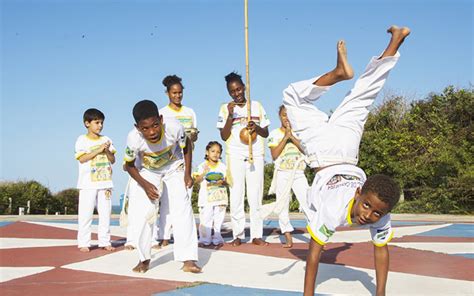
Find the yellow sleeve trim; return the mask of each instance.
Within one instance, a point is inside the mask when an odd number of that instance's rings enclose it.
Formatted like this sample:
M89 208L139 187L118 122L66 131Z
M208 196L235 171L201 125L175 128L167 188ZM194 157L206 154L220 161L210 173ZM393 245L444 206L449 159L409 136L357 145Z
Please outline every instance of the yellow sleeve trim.
M78 152L80 153L76 153L75 158L77 160L82 156L88 153L84 152Z
M124 157L124 165L126 163L130 163L134 162L136 158L130 158Z
M353 197L349 203L349 205L347 215L347 223L351 226L353 223L351 219L351 213L353 205L355 201L355 200Z
M326 243L323 242L319 239L317 237L313 232L308 224L307 227L306 227L308 231L308 232L311 236L319 245L324 246Z
M378 247L382 247L388 244L388 242L390 242L392 240L394 233L393 229L392 232L390 236L386 242L382 243L377 243L373 242L374 245Z

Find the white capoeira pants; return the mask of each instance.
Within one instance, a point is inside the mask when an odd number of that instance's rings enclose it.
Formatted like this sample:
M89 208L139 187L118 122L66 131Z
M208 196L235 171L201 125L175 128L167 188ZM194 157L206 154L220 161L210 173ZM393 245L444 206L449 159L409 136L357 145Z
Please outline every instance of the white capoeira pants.
M286 193L291 195L291 190L289 193L286 189L291 178L292 171L279 170L276 174L276 196L277 202L282 199L287 199L287 201L279 214L279 226L282 233L291 232L294 230L290 222L289 213L289 202L291 201L291 197L283 196ZM305 175L303 171L296 171L294 175L293 180L291 187L300 205L301 210L305 213L309 212L308 211L308 207L307 194L309 186Z
M136 243L138 235L138 234L133 233L133 227L131 227L131 224L128 217L129 217L128 213L129 207L129 194L130 184L133 179L130 176L129 179L125 188L124 195L124 197L122 209L120 220L120 226L123 227L122 223L122 215L125 210L126 215L124 217L125 220L123 222L126 223L126 241L125 246L129 246L136 247Z
M159 218L157 222L154 226L153 233L153 237L154 243L164 239L168 241L171 237L172 228L171 217L169 206L169 198L168 194L167 196L163 196L160 200L160 214Z
M169 206L171 218L171 222L174 230L174 260L179 261L198 260L198 251L196 226L191 204L191 200L187 193L184 181L184 172L180 170L170 171L162 175L143 170L140 173L142 177L156 186L162 181L163 183L163 189L162 196L167 196L172 190L173 194L173 198L169 199ZM156 206L155 202L150 200L143 189L137 182L133 180L130 186L130 191L129 220L134 233L138 233L137 246L140 261L150 260L151 256L151 250L153 225L157 221L149 221L149 217L156 211Z
M221 228L225 217L226 211L226 205L206 205L199 208L200 212L199 238L199 243L206 245L212 244L216 245L225 243L221 235ZM214 235L212 235L212 231L214 231Z
M233 234L233 238L245 239L245 218L244 199L245 187L250 210L250 239L262 238L263 234L263 220L260 216L259 212L262 205L263 193L263 184L264 160L262 156L254 157L254 163L252 164L243 159L229 155L227 165L229 169L233 180L230 189L230 211Z
M79 248L87 247L91 247L91 228L94 209L97 204L97 211L99 216L98 235L99 247L111 246L110 237L110 227L111 205L112 205L111 198L111 189L81 189L79 192L78 221L78 234L77 239Z
M157 244L159 240L170 240L172 233L172 228L171 217L169 207L169 196L163 196L160 200L160 213L159 218L153 229L153 244ZM192 198L193 187L187 189L188 195Z
M283 102L286 108L291 125L301 142L306 154L310 161L310 167L322 167L339 163L348 163L356 165L358 161L359 146L366 121L372 104L384 85L390 71L398 61L399 53L394 56L380 59L375 57L370 61L363 74L359 77L351 91L347 94L342 102L330 117L325 113L317 109L312 102L320 98L330 87L317 86L313 84L320 76L311 79L290 84L283 92Z

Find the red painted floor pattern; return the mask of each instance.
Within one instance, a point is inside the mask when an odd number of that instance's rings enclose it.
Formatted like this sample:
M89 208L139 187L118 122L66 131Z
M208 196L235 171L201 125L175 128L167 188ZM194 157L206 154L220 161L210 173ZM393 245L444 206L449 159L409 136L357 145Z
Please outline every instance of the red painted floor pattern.
M52 270L8 281L0 284L1 295L147 295L163 291L167 291L190 285L190 283L159 280L144 279L65 269L60 266L103 256L110 252L99 249L86 253L79 252L76 246L58 246L52 247L0 249L0 259L2 267L29 267L52 266ZM390 246L390 270L399 272L453 279L474 281L474 259L428 251L424 251ZM372 243L333 243L327 245L322 255L321 262L329 264L346 265L364 268L373 269L372 255ZM0 237L5 238L72 239L76 239L76 231L22 222L17 222L0 228ZM304 260L306 256L307 244L297 242L292 249L283 249L280 244L272 244L266 247L260 247L250 244L244 244L238 248L226 245L219 249L223 250L277 257ZM431 237L419 236L407 236L392 240L396 242L465 242L470 243L474 242L474 238ZM266 234L276 232L272 230L265 230ZM304 232L300 228L299 233Z

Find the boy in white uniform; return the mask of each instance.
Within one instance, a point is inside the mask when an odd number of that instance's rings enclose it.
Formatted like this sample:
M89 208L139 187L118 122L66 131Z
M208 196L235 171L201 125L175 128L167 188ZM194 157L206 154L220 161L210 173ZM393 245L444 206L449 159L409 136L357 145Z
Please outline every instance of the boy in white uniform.
M326 74L308 80L290 84L283 92L284 102L293 129L300 139L306 155L310 158L310 166L318 172L309 191L310 212L308 230L312 237L307 258L304 289L304 295L313 295L320 256L323 247L338 226L355 224L369 226L374 246L374 252L377 288L376 295L384 295L389 266L388 243L392 236L389 213L399 200L400 190L394 179L383 175L375 175L366 180L364 172L357 166L359 146L366 120L369 113L369 108L382 88L390 71L395 65L399 57L398 49L410 32L409 28L399 28L393 25L388 31L392 35L388 46L381 56L373 58L360 78L356 82L354 87L346 96L343 101L330 117L316 108L311 102L316 100L334 84L353 77L353 71L347 60L346 48L343 41L339 41L337 46L338 56L336 68Z
M125 157L127 171L133 179L130 185L129 219L135 233L138 233L137 248L139 256L139 262L133 271L143 273L149 269L153 225L156 221L157 203L159 198L168 194L172 189L173 197L170 201L170 210L175 239L174 250L174 260L183 261L183 271L197 273L202 270L194 262L198 260L196 228L190 199L185 188L193 185L191 174L192 151L189 140L185 137L183 128L178 122L168 119L165 123L159 114L157 106L151 101L144 100L137 103L132 110L136 125L128 135ZM135 165L135 160L138 155L142 161L142 168L139 172Z
M279 224L281 232L285 236L286 242L282 247L291 248L293 245L291 233L294 229L290 223L289 212L289 203L291 199L291 190L293 190L298 201L302 212L308 214L307 197L307 191L309 187L304 171L306 167L305 157L299 140L293 135L287 115L286 108L282 105L279 109L279 115L281 123L281 127L271 131L268 139L268 143L274 162L274 173L271 187L274 188L276 195L276 206L283 202L282 206L278 206Z
M182 84L182 79L175 75L169 75L164 78L162 82L166 89L166 93L169 99L169 104L159 110L164 119L171 118L178 120L184 128L186 136L190 138L193 146L197 139L198 132L197 127L197 120L195 112L190 108L182 105L184 87ZM158 231L153 230L154 240L154 244L157 245L160 240L162 246L168 245L172 230L172 225L170 221L169 206L168 198L165 197L160 200L160 213ZM192 192L193 188L192 187L188 189L188 193L192 198Z
M77 187L79 191L78 224L78 246L81 252L89 252L91 239L91 227L94 209L97 203L97 209L99 216L98 235L99 243L99 247L109 251L113 251L110 240L110 230L111 198L113 185L112 178L112 165L115 161L114 153L116 152L111 140L107 137L100 134L103 128L103 124L105 117L101 111L92 108L85 111L83 118L84 124L88 131L86 135L79 136L75 145L75 157L79 163L79 174Z
M264 140L268 135L268 127L270 123L265 111L260 103L254 100L251 101L251 121L248 123L247 112L247 101L245 97L245 86L240 75L233 72L226 76L227 90L233 101L222 105L219 112L217 127L220 131L221 137L226 143L226 164L229 172L227 176L230 187L230 209L233 237L232 246L239 246L245 237L244 187L247 189L247 197L250 209L250 234L252 242L257 245L269 245L262 239L263 233L263 220L260 216L259 212L262 204L263 192L264 146ZM248 163L249 153L249 147L241 142L239 135L243 128L249 129L249 134L253 133L257 134L253 149L253 164Z

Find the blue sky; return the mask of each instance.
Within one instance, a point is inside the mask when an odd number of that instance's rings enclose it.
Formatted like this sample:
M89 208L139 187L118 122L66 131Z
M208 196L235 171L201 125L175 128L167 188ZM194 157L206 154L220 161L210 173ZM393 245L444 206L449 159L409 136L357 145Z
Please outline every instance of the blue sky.
M118 150L117 163L114 167L115 204L129 177L120 168L127 133L133 126L131 110L136 102L144 98L153 99L160 107L168 103L161 80L170 73L182 77L185 88L183 104L195 109L201 134L194 153L194 166L202 161L205 145L212 140L221 140L215 125L220 104L230 100L225 87L224 76L234 70L245 75L243 0L167 1L73 1L27 1L1 0L1 135L0 144L1 180L37 180L55 192L76 186L77 164L74 158L74 144L77 136L86 132L81 120L85 109L92 107L102 110L106 116L104 134L110 136ZM392 24L411 26L412 33L401 48L401 60L387 82L384 94L404 95L409 99L421 99L431 92L440 92L447 86L469 87L473 81L473 3L467 0L409 1L385 1L249 0L250 74L251 98L262 102L272 122L270 129L279 127L277 109L281 102L281 91L291 82L308 78L332 69L335 65L337 40L344 39L347 44L349 60L359 76L370 57L378 54L385 48L389 37L384 31ZM336 85L317 105L326 112L335 108L353 84L354 80ZM383 100L383 93L376 102Z

